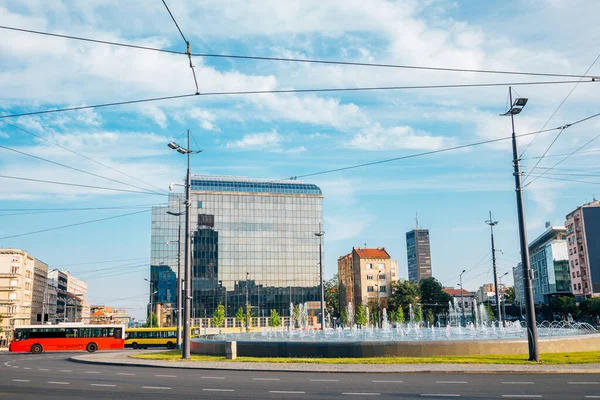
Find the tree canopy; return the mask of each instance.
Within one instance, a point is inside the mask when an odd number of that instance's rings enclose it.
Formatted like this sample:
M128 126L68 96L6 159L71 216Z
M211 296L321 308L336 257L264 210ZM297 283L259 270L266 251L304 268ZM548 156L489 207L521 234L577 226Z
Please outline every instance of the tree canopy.
M339 283L338 274L336 273L331 279L324 281L324 292L327 312L328 311L332 317L338 317L340 314L339 289Z
M391 284L391 295L388 300L388 307L395 310L402 306L404 315L408 315L409 304L414 307L419 302L420 298L419 286L413 282L407 281L393 281Z

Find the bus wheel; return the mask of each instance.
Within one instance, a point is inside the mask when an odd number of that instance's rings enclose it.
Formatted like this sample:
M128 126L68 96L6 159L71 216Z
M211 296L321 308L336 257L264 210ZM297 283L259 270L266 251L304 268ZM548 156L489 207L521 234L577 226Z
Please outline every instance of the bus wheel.
M175 347L175 346L172 342L168 342L166 345L167 349L174 349Z
M92 342L87 345L86 350L91 353L95 352L98 348L98 346L97 344Z
M42 345L38 344L33 344L31 348L31 353L35 354L39 354L43 352L43 348Z
M138 345L137 342L133 342L135 343L132 343L132 348L134 349L138 349Z

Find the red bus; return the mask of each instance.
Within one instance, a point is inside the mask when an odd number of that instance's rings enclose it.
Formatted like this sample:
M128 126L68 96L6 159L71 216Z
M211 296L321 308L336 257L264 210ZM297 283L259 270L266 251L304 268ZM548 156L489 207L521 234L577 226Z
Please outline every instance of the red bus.
M112 350L124 348L124 340L125 330L123 325L106 325L60 324L58 325L38 325L20 326L15 328L13 338L9 346L9 351L14 352L30 352L36 354L42 353L44 351L73 350L86 350L93 353L97 350Z

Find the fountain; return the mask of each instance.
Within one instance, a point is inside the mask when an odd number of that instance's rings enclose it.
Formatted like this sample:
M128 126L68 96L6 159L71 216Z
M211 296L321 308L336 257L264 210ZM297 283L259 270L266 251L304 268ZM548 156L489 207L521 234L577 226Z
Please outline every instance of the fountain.
M351 303L347 307L347 329L335 327L318 330L309 327L307 304L290 305L290 329L264 330L260 333L252 332L227 333L192 339L191 352L199 354L225 355L226 342L237 341L238 356L279 357L362 357L491 354L527 354L527 331L524 323L507 321L502 328L490 323L485 306L474 307L474 321L460 327L459 313L455 304L450 304L451 311L445 328L440 325L424 328L416 323L413 308L409 304L409 321L405 323L395 323L395 328L391 329L386 308L382 310L381 328L369 327L369 323L360 330L355 324L354 309ZM544 321L538 325L540 352L588 351L600 350L600 333L589 324L560 321L551 322Z

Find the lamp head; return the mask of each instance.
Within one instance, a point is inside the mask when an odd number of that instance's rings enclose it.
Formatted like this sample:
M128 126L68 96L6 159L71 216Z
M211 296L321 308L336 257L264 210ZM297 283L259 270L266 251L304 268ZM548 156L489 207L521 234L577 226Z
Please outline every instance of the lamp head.
M522 108L527 104L528 100L527 98L517 98L514 103L515 106L518 106Z
M174 142L172 142L168 144L168 147L172 149L178 149L180 146Z
M169 191L172 191L174 186L173 183L170 183L169 186Z

